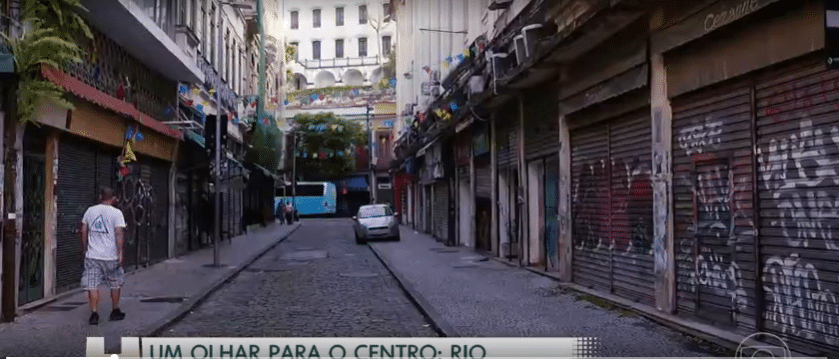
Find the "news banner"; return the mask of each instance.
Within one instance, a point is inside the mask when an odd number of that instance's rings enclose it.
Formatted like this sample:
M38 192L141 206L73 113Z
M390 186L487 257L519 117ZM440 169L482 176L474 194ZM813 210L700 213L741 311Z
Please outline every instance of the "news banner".
M363 358L376 359L472 359L495 358L587 358L596 357L602 345L609 345L596 338L585 337L573 338L358 338L222 338L124 337L120 339L119 354L106 353L105 337L88 337L85 357L121 359L135 358L158 359L166 358L181 359L197 359L234 358L238 359L265 358L312 359L320 358L337 359ZM732 357L761 357L794 358L793 354L782 340L771 344L746 338ZM9 357L13 359L26 357Z

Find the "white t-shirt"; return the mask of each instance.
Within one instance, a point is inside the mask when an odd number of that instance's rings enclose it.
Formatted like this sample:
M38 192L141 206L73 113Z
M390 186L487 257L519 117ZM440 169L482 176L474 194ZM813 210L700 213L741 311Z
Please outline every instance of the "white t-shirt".
M119 260L115 231L116 233L116 228L126 228L126 223L123 214L120 210L112 206L103 204L99 204L88 208L84 215L82 222L88 226L88 247L86 255L87 258L102 260Z

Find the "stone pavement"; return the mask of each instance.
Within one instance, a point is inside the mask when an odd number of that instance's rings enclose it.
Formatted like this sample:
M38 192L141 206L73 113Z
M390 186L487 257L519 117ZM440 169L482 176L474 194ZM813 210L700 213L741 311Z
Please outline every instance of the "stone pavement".
M470 248L445 248L431 237L403 226L401 242L380 242L368 244L391 268L400 277L408 282L407 287L421 296L421 300L429 305L436 316L447 322L442 326L452 328L462 337L596 337L602 339L598 356L613 357L670 357L727 356L716 347L683 335L626 311L605 309L597 301L562 289L557 282L528 270L478 256Z
M406 296L390 273L367 247L355 243L350 220L345 219L304 219L300 229L238 275L222 289L214 293L195 310L161 335L184 337L418 337L437 336L430 324Z
M171 320L188 305L204 297L211 290L297 229L301 223L297 222L291 226L275 224L223 242L220 249L222 267L217 268L205 266L213 263L213 248L204 249L160 263L126 276L120 308L128 315L124 321L110 322L106 318L111 309L110 299L106 289L102 289L103 298L99 309L102 317L98 326L91 326L86 323L90 313L85 292L80 292L17 318L16 322L0 324L0 353L4 356L85 356L86 337L106 337L106 349L119 345L119 338L125 336L146 336ZM68 310L59 308L73 308Z

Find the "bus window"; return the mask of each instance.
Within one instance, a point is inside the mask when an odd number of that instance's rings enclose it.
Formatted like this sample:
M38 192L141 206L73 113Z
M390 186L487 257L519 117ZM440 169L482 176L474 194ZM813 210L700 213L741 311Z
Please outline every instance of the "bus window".
M297 185L296 190L296 196L305 197L320 197L324 196L324 185L321 184L317 185Z

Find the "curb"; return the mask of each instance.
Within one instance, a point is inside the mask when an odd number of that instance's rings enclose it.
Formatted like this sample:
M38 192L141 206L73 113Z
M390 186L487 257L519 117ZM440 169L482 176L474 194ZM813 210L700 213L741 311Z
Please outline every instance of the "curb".
M401 288L429 322L434 330L442 337L462 337L431 305L414 287L412 283L402 276L401 273L397 272L391 262L382 254L377 250L373 244L368 244L368 246L374 254L382 263L391 274L395 277Z
M266 253L271 250L291 236L302 224L297 221L294 228L273 243L260 250L256 253L214 282L203 288L198 294L191 297L183 304L179 308L155 323L140 331L136 336L143 337L154 337L185 316L217 290L230 281L248 266L260 258Z

